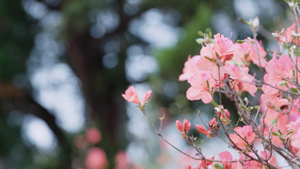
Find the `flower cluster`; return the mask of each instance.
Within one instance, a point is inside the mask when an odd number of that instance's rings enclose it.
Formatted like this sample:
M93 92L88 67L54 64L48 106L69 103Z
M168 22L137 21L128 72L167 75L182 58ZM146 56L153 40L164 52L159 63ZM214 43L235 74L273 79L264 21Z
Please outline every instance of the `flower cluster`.
M195 124L195 128L200 134L204 134L207 138L218 137L226 143L240 155L236 160L229 151L220 152L218 160L214 156L206 158L200 147L196 146L197 137L188 134L193 124L185 118L183 122L176 120L176 126L184 140L194 148L197 153L195 157L182 153L194 159L200 160L195 169L207 168L226 169L240 169L244 168L248 169L270 169L281 168L277 161L276 156L280 156L293 168L300 166L300 81L300 55L299 24L297 21L285 30L272 34L277 38L281 51L273 52L269 55L273 56L268 59L266 50L263 47L261 42L257 40L255 31L258 29L259 23L258 18L246 22L253 32L253 39L249 38L236 42L218 33L213 38L208 35L212 34L208 32L202 34L204 38L200 40L202 47L198 55L190 56L184 64L183 72L179 77L179 81L187 81L190 86L186 92L186 98L191 101L200 100L205 104L213 103L215 115L207 124L204 123L199 112L198 114L202 124ZM141 103L133 87L131 85L122 96L130 102L136 103L144 113L145 102L150 98L152 91L146 93ZM222 103L221 93L234 102L236 107L239 118L236 124L232 124L230 119L231 113L226 109ZM249 71L250 64L258 67L261 79L256 78L254 71ZM259 105L252 105L246 96L250 95L260 100ZM174 147L172 144L165 140L161 134L155 127L152 121L150 121L158 135L169 144ZM219 93L219 101L214 100L215 93ZM187 164L185 169L194 169L191 165ZM226 136L220 134L221 129Z
M220 124L225 131L226 136L230 142L230 146L239 152L240 158L233 163L231 154L227 155L227 160L221 152L219 161L222 161L222 166L217 163L210 163L216 168L248 168L280 168L277 163L274 154L279 154L284 158L292 165L298 165L300 153L300 134L299 125L300 123L299 74L300 59L297 58L299 48L296 43L295 38L291 33L295 31L295 23L286 31L282 32L278 38L279 45L285 44L288 54L280 54L283 52L273 53L272 59L268 60L266 58L267 53L262 46L256 39L246 39L241 43L236 43L220 34L216 34L210 43L204 43L199 55L193 57L189 57L184 65L183 72L179 77L180 81L186 81L192 86L187 90L186 97L190 100L201 100L206 104L211 102L215 107L216 116L207 124L208 130L202 125L196 124L195 127L198 132L205 135L209 138L219 136ZM240 122L245 124L243 127L230 125L230 112L221 105L216 104L213 98L213 94L217 91L220 93L224 93L227 97L235 102L240 116ZM260 97L260 105L254 106L249 106L249 100L241 94L246 92L254 97L256 93L259 86L263 92ZM251 63L259 67L266 72L263 76L262 80L256 79L254 75L249 74L249 66ZM254 109L256 110L255 120L260 113L260 124L256 124L252 114ZM264 150L259 153L259 148L254 145L259 142L263 143ZM188 135L185 130L185 139L192 145L194 144L192 139ZM202 162L207 160L204 155L198 152ZM195 168L205 168L200 164ZM229 134L228 130L232 130L233 134ZM192 168L188 164L186 168Z

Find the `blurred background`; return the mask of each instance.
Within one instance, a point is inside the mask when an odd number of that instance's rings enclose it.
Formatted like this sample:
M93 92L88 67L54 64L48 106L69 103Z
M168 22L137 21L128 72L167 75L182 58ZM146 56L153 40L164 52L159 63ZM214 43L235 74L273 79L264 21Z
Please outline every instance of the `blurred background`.
M265 46L272 47L272 43L265 42L275 41L265 29L275 32L290 23L293 18L286 3L279 0L139 0L0 0L0 169L53 169L84 168L88 169L167 168L183 168L189 161L182 155L163 142L155 133L145 118L134 104L125 102L121 95L130 85L134 85L141 98L145 91L153 90L153 94L145 110L156 125L160 126L158 118L164 115L162 134L171 142L183 151L190 152L174 125L176 119L182 121L185 117L194 124L200 122L196 117L195 110L200 108L205 121L212 117L212 106L204 107L202 102L191 102L186 99L185 93L189 86L186 82L177 82L188 56L199 54L201 46L196 43L197 31L212 28L214 34L218 32L234 40L243 39L251 35L250 29L236 20L239 16L245 20L259 16L261 25L258 38L263 41ZM220 151L220 147L213 145L206 145L203 151L208 150L208 156Z

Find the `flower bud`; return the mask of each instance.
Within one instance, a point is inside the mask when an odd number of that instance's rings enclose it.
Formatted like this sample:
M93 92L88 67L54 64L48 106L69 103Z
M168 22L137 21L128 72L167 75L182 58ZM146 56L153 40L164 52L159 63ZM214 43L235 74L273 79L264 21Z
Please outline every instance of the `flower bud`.
M195 127L198 132L203 134L208 135L208 131L201 125L196 124Z

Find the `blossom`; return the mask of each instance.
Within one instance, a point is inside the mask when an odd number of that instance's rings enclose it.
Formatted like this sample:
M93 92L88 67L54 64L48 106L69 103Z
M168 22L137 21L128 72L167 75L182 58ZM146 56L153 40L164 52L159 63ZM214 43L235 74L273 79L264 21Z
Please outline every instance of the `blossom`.
M145 105L146 101L148 101L150 98L152 94L152 91L151 90L145 93L141 103L141 105Z
M214 118L210 120L209 123L209 127L213 128L214 127L216 126L216 118Z
M199 71L204 71L209 73L213 79L219 79L219 73L220 75L221 82L224 79L225 75L225 71L223 70L223 66L220 67L220 71L218 70L218 66L215 59L212 59L206 56L207 55L203 52L202 51L206 49L205 48L204 46L201 51L201 55L200 56L198 60L196 65Z
M211 160L214 160L214 156L213 156L209 158L210 160L201 160L200 165L199 163L200 169L201 167L206 168L214 162L212 161Z
M191 123L186 119L184 119L183 123L183 125L180 121L176 120L176 126L178 130L182 133L184 133L188 131L191 127Z
M249 70L249 68L247 67L243 67L227 62L225 66L224 67L225 72L230 75L230 78L234 80L230 84L232 88L233 88L237 91L240 96L244 90L253 96L255 95L253 94L257 91L257 87L254 84L254 78L252 75L248 74Z
M203 134L208 135L208 131L201 125L196 124L195 127L198 132Z
M96 128L94 127L90 127L92 128L87 129L86 133L86 137L89 142L93 144L97 144L101 139L101 135L100 131Z
M237 127L233 130L237 133L231 134L229 136L230 138L235 145L240 148L245 148L247 147L247 143L243 140L245 140L250 144L254 141L255 137L255 133L253 132L253 128L251 126L247 125L248 126L238 127ZM241 136L242 138L238 137Z
M115 164L115 169L128 169L130 165L130 163L126 152L124 151L120 151L116 154L115 159L116 166Z
M211 102L212 100L212 95L210 92L210 87L214 85L214 83L211 78L211 77L208 72L203 72L203 71L197 73L190 78L189 77L188 81L191 85L192 86L188 89L186 93L186 97L190 100L197 100L201 99L206 104Z
M215 108L217 113L220 118L220 119L223 123L227 125L229 122L230 112L226 109L223 108L223 106L219 106L221 107L217 107Z
M107 167L108 163L107 158L105 153L102 149L98 148L91 148L88 152L87 156L85 160L85 165L87 169L105 169Z
M142 101L143 102L140 102L136 91L134 87L132 86L130 86L125 92L125 94L122 94L123 98L128 101L131 102L138 104L141 107L139 108L143 108L145 106L146 100L147 102L150 98L152 94L152 90L149 91L145 93L143 98Z
M274 84L277 87L284 89L288 89L287 86L290 87L292 87L290 83L286 82L283 78L290 79L290 81L293 77L293 73L294 67L293 63L288 55L283 55L279 57L279 59L278 60L276 54L274 54L272 59L268 62L269 66L266 66L266 72L267 72L264 76L264 81L270 84ZM287 84L285 85L281 85L285 83Z
M279 31L274 32L278 34L281 36L277 37L278 42L281 44L284 42L289 43L293 41L294 44L296 44L296 39L293 40L292 32L295 31L293 32L299 33L299 27L297 31L296 30L296 22L293 23L293 24L284 31L281 33L277 32ZM298 43L300 41L299 37L298 39Z
M264 159L268 159L268 163L274 166L276 166L277 169L279 169L282 167L278 167L277 160L276 159L270 152L266 151L261 151L261 157ZM261 167L264 169L267 169L267 167L265 166Z
M196 55L191 58L190 56L189 56L187 61L186 61L184 65L183 72L179 77L179 81L184 81L191 77L192 76L198 71L199 71L197 67L197 63L200 58L200 55Z
M219 33L213 36L215 41L213 44L206 45L208 46L202 48L200 54L201 52L201 55L214 60L217 59L214 57L218 57L218 59L223 63L224 63L229 60L233 57L233 55L239 47L240 46L235 45L229 38L225 37Z
M224 165L223 169L232 169L233 167L232 168L232 163L228 161L231 161L233 159L231 153L227 151L222 151L224 152L219 153L219 157L221 161L222 159L222 162Z
M260 67L265 67L266 65L265 61L262 59L266 57L267 53L262 46L261 43L256 40L252 39L250 43L250 40L246 38L242 44L235 44L238 45L240 47L234 55L233 58L236 62L241 63L248 66L249 64L248 62L252 61L254 64ZM257 51L255 48L256 45ZM255 47L254 45L253 43L255 43Z
M134 102L132 103L140 104L140 102L136 91L134 87L132 86L130 86L125 92L125 94L122 94L123 98L129 102Z

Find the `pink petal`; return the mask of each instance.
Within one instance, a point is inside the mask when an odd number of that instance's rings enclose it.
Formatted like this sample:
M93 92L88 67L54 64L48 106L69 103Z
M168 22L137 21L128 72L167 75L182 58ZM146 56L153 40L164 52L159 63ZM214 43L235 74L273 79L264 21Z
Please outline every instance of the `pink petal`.
M125 94L122 94L123 98L128 101L131 102L138 104L140 104L140 102L137 94L136 91L133 86L130 86L125 92Z
M208 131L201 125L196 124L195 126L197 131L200 133L207 135L208 135Z
M176 126L178 130L182 133L184 133L184 130L182 124L179 120L176 120Z
M147 92L146 92L142 100L141 104L144 105L147 100L149 100L152 94L152 90L151 90Z
M230 152L226 151L222 151L224 152L219 153L219 156L220 160L224 161L228 161L232 160L232 156Z
M183 124L184 129L187 131L191 128L191 123L186 119L184 119Z

